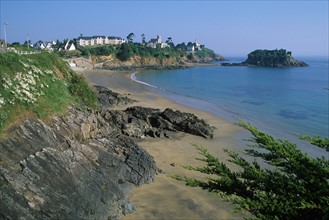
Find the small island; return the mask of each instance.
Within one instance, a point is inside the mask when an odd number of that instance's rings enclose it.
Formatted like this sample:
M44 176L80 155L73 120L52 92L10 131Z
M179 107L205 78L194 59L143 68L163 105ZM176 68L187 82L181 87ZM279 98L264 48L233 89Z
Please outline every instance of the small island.
M241 63L224 63L220 65L225 66L250 66L271 67L304 67L309 65L304 62L300 61L299 61L293 58L292 56L292 52L291 52L284 49L277 50L279 49L273 50L262 50L258 49L248 54L248 59Z

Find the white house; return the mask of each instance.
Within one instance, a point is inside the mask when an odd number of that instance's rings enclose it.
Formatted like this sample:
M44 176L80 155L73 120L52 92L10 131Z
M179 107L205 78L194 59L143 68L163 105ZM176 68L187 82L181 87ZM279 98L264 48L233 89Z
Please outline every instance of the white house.
M170 47L170 45L164 42L163 43L160 34L159 36L158 34L156 39L152 39L148 42L147 46L153 48L161 47L160 48Z
M106 39L108 39L108 44L113 45L118 45L126 42L125 41L123 38L120 37L110 36Z
M91 37L80 37L76 39L76 41L77 45L82 46L102 45L116 45L121 44L125 42L125 40L119 37L109 36L110 37L102 36L93 36Z
M64 47L64 50L70 50L68 51L76 50L76 48L73 41L67 41Z
M55 50L54 49L55 44L56 46L56 42L54 41L48 41L47 43L46 41L45 49L51 51Z
M39 42L35 43L34 47L36 50L45 49L46 47L46 45L42 42Z
M189 43L187 46L187 50L192 52L196 51L201 50L201 45L196 39L195 43Z
M76 39L76 44L82 46L94 45L94 39L91 37L80 37Z

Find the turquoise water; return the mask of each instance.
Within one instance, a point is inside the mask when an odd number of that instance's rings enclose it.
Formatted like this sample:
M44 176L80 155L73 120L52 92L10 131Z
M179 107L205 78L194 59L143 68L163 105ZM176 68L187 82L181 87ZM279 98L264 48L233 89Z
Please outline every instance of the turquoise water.
M328 137L328 96L329 92L328 77L328 58L320 57L313 57L311 58L298 58L309 64L309 67L297 68L274 68L252 67L224 67L218 66L196 67L186 69L158 71L149 71L141 72L136 75L137 80L147 83L156 87L158 92L180 103L210 112L221 117L223 117L232 122L236 122L241 119L249 122L262 130L267 132L279 138L290 139L297 134L310 135L319 135L324 137ZM242 61L238 59L234 61Z

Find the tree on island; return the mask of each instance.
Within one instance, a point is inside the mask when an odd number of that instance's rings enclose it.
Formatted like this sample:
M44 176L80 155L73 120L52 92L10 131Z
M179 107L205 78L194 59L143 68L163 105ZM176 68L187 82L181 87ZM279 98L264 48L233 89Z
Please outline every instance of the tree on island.
M237 171L232 171L227 165L211 154L204 147L197 147L206 165L199 167L188 167L186 168L210 175L209 178L202 180L177 176L174 178L186 181L187 185L195 187L198 186L213 192L226 199L238 205L241 210L246 210L253 214L256 218L261 219L329 219L329 164L328 157L317 158L313 158L299 150L296 145L284 140L276 140L271 136L258 130L249 124L241 122L240 125L251 132L254 137L250 141L254 144L249 146L258 148L261 150L250 149L246 150L244 154L254 157L254 161L250 162L236 153L226 149L225 152L231 157L231 162L242 168ZM301 138L308 141L314 145L329 150L329 138L303 136ZM260 159L269 165L267 169L263 168L256 160L256 158Z

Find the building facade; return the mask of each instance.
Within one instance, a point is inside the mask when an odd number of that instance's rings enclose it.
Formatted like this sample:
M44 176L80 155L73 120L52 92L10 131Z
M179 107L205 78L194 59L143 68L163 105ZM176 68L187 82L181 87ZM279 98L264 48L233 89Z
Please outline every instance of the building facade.
M80 37L76 39L76 42L77 46L86 46L103 45L116 45L121 44L125 42L125 40L119 37L109 36L110 37L102 36L93 36L91 37Z

